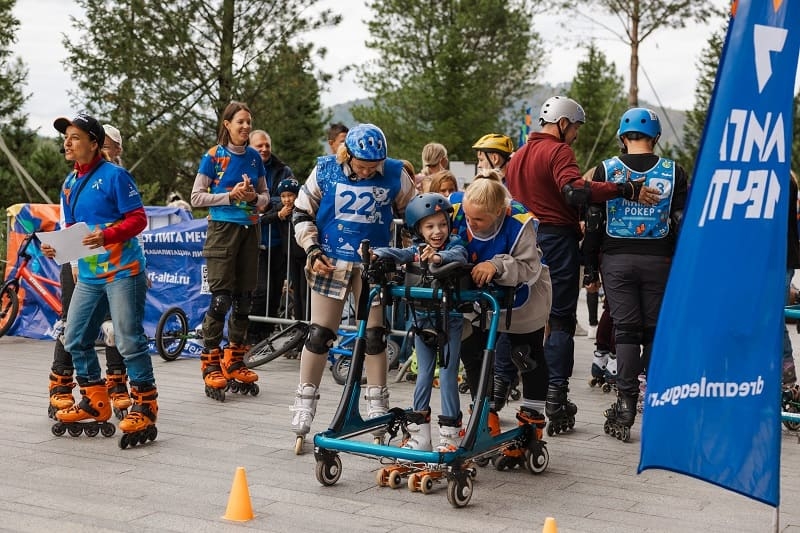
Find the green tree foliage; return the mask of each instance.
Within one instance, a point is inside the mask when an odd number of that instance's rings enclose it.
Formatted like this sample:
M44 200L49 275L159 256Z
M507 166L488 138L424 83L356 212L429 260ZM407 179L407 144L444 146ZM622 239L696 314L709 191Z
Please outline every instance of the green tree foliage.
M582 16L600 25L630 47L628 103L630 107L638 107L638 95L639 49L642 42L658 30L684 28L689 21L705 22L716 16L721 16L722 11L719 7L720 1L672 0L562 0L562 7L573 16ZM613 16L622 28L605 25L596 15L600 11Z
M367 3L373 14L367 21L371 37L366 46L378 52L378 59L358 69L362 86L373 95L372 106L355 106L351 111L357 121L376 123L387 135L390 155L419 163L421 149L428 141L440 142L447 147L452 159L473 159L472 143L486 132L505 132L513 138L518 124L502 118L504 111L529 90L542 65L542 50L539 37L530 26L536 3L523 0L455 0L447 2L420 0L373 0Z
M686 121L683 127L683 143L672 156L680 163L691 177L699 148L715 83L725 37L727 30L727 22L723 27L708 38L706 46L702 52L696 66L698 75L694 93L694 106L686 115Z
M324 54L325 50L302 42L306 32L341 21L328 10L310 10L319 0L176 0L168 2L151 2L143 0L76 0L85 11L86 20L72 20L81 38L63 41L68 52L67 65L80 88L73 98L74 104L117 126L122 131L125 165L132 168L147 203L162 203L172 189L188 195L201 154L216 142L221 111L232 99L246 102L254 112L254 127L268 130L280 150L280 157L288 164L305 168L310 153L318 153L324 118L317 95L326 76L312 71L311 54ZM284 102L288 95L304 102Z
M615 63L610 63L604 53L592 42L586 47L586 58L578 63L577 71L567 95L581 104L587 114L587 122L581 127L577 141L572 146L578 162L582 169L586 170L597 165L603 160L619 153L618 143L616 134L621 116L627 108L623 79L617 72Z
M0 121L5 122L13 118L19 118L21 109L28 97L21 91L27 79L27 69L21 59L12 57L11 46L16 39L16 32L19 27L19 20L14 17L13 10L17 0L0 0L0 19L3 23L0 27Z

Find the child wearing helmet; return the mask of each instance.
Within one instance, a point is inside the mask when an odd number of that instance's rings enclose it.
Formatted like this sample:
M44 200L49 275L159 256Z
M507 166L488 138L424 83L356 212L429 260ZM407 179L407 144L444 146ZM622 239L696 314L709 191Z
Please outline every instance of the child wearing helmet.
M499 333L505 333L513 349L511 356L520 371L523 388L523 400L517 417L520 422L534 424L540 431L545 425L544 413L547 388L548 370L543 351L544 331L552 300L552 294L549 268L542 263L542 253L536 244L535 218L523 205L512 200L495 170L485 174L478 174L464 193L458 192L449 197L454 206L453 229L466 243L470 263L475 265L472 270L473 281L480 287L491 284L513 289L513 302L503 306ZM485 332L473 326L473 335L466 341L461 353L472 395L477 391L482 360L479 346L485 344ZM495 372L492 409L489 417L490 433L499 435L500 427L496 411L505 403L510 385ZM512 316L507 320L509 310Z
M432 450L430 421L431 417L430 401L438 352L443 356L445 363L440 369L441 413L439 417L439 443L436 450L442 452L454 451L458 448L461 425L461 416L458 385L459 354L464 319L460 312L451 311L443 318L440 306L419 304L414 307L414 326L417 333L414 339L418 368L418 373L413 398L413 412L409 417L408 434L401 445L405 448L428 451ZM426 285L426 265L441 265L454 262L467 264L467 252L460 238L450 233L452 206L443 195L436 193L423 193L414 197L407 207L405 215L406 224L413 233L415 244L406 248L381 247L370 250L375 259L392 259L395 263L407 265L406 284ZM447 331L447 339L439 339L440 331ZM446 319L447 329L441 326Z
M307 260L305 250L296 243L294 232L294 228L291 222L294 209L294 204L300 189L300 184L295 178L291 177L280 181L276 188L276 194L280 197L281 209L273 209L264 214L262 218L264 223L277 227L280 235L281 254L288 259L287 271L289 284L292 288L293 315L296 320L306 320L307 284L304 271L305 265Z
M388 246L391 240L393 218L402 216L408 203L415 193L413 180L399 160L388 158L386 138L380 128L371 124L359 124L350 129L336 154L318 158L315 167L299 191L293 216L296 241L307 253L306 274L310 290L310 322L309 335L302 351L299 382L293 407L292 427L297 436L294 452L302 453L303 441L310 429L319 396L318 389L327 360L327 353L336 338L347 296L352 293L357 301L361 288L361 258L358 251L362 240L367 239L375 246ZM385 414L389 407L387 382L386 333L383 307L376 302L371 308L367 322L365 359L367 419Z
M505 173L505 168L514 150L514 144L510 137L502 134L490 133L479 138L472 147L476 152L478 161L477 165L478 169L485 170L497 170L504 179Z

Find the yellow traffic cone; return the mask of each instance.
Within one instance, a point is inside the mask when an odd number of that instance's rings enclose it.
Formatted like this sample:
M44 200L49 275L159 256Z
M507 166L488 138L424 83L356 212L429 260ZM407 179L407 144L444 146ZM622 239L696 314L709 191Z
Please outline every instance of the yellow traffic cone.
M547 517L543 526L542 533L558 533L558 530L555 518L551 517Z
M245 470L243 467L237 467L230 494L225 515L222 518L233 521L248 521L254 518Z

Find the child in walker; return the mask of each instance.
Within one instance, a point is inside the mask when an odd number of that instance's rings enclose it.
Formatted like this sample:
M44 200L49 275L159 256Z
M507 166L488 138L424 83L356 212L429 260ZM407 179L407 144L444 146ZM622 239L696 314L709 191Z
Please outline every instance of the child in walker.
M418 373L413 398L413 413L409 415L408 435L401 445L405 448L432 452L431 433L431 414L430 403L437 357L441 352L445 364L441 365L439 376L442 412L439 416L439 443L436 450L440 452L454 451L458 448L462 421L458 388L459 355L464 316L460 312L450 311L443 317L438 301L419 301L414 304L415 339ZM451 234L451 223L452 205L443 195L435 193L422 193L413 198L406 208L405 215L406 224L413 233L414 244L406 248L377 248L371 251L372 259L391 259L400 264L407 264L406 285L418 286L425 281L426 265L442 265L455 262L467 264L467 252L459 237ZM439 338L442 331L447 331L446 341ZM445 320L448 327L442 327Z

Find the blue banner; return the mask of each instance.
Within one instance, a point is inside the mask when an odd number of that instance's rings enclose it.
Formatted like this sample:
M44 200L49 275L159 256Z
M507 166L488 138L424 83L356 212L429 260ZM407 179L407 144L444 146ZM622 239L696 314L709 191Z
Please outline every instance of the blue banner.
M779 503L780 451L780 388L790 155L792 141L793 91L800 47L800 2L794 0L742 1L735 5L723 51L678 244L660 315L648 376L639 470L661 468L687 474L776 507Z
M202 251L206 238L207 220L203 218L163 227L142 233L140 237L144 247L147 264L147 276L151 283L147 293L144 326L145 330L152 339L161 314L172 306L180 307L187 315L190 331L194 331L201 323L210 301L210 293L208 287L205 261L202 256ZM199 355L202 350L202 339L190 339L184 348L184 355ZM156 352L153 342L151 351Z

